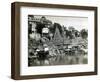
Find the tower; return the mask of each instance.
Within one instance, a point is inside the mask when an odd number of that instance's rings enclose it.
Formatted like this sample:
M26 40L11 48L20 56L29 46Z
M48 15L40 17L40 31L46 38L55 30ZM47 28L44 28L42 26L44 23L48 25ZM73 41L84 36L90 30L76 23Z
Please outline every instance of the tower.
M60 33L59 29L56 27L53 40L55 45L59 45L63 43L63 38Z

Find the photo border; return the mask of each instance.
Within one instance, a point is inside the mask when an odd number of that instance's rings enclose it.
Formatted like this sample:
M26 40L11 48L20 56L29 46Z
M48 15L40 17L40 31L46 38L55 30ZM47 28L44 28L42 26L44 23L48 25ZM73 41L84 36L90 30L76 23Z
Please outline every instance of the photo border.
M25 79L31 79L42 78L46 78L61 77L77 76L92 75L97 75L97 39L98 41L97 34L97 30L98 32L97 25L97 7L85 6L81 6L69 5L65 5L51 4L35 3L18 2L17 2L15 2L11 4L11 78L16 80ZM83 10L93 10L94 12L94 55L95 53L94 62L94 72L83 72L71 73L67 73L51 74L35 75L27 75L23 76L25 75L21 76L20 73L20 8L23 7L34 7L51 8L64 9L68 9Z

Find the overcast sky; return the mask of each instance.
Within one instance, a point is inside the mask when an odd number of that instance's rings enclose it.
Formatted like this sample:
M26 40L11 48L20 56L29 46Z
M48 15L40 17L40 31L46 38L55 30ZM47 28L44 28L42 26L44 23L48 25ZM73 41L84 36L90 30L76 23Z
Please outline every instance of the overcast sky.
M66 17L68 16L65 17L61 16L63 17L59 16L46 16L45 15L46 19L51 20L54 24L54 22L59 23L61 24L59 25L63 25L67 27L68 28L70 26L74 26L74 28L80 31L80 30L84 28L88 29L88 18L84 17ZM33 15L37 18L41 18L43 16L39 16Z

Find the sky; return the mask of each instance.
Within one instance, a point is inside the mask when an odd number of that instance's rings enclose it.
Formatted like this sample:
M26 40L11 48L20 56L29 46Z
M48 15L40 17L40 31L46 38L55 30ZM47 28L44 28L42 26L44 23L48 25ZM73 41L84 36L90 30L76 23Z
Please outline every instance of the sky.
M46 18L47 19L53 22L54 23L55 22L56 23L60 23L58 24L63 25L68 28L70 26L72 26L76 29L80 31L80 30L84 28L87 29L88 29L88 18L86 17L75 17L61 16L45 16ZM39 15L33 15L37 18L41 18L43 16Z

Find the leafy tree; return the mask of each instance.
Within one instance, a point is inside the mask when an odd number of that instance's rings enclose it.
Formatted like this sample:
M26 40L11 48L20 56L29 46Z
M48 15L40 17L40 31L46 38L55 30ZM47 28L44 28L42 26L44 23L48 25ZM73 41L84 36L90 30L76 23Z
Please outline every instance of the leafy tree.
M80 32L81 36L83 39L87 39L88 35L88 30L84 29L83 28Z

